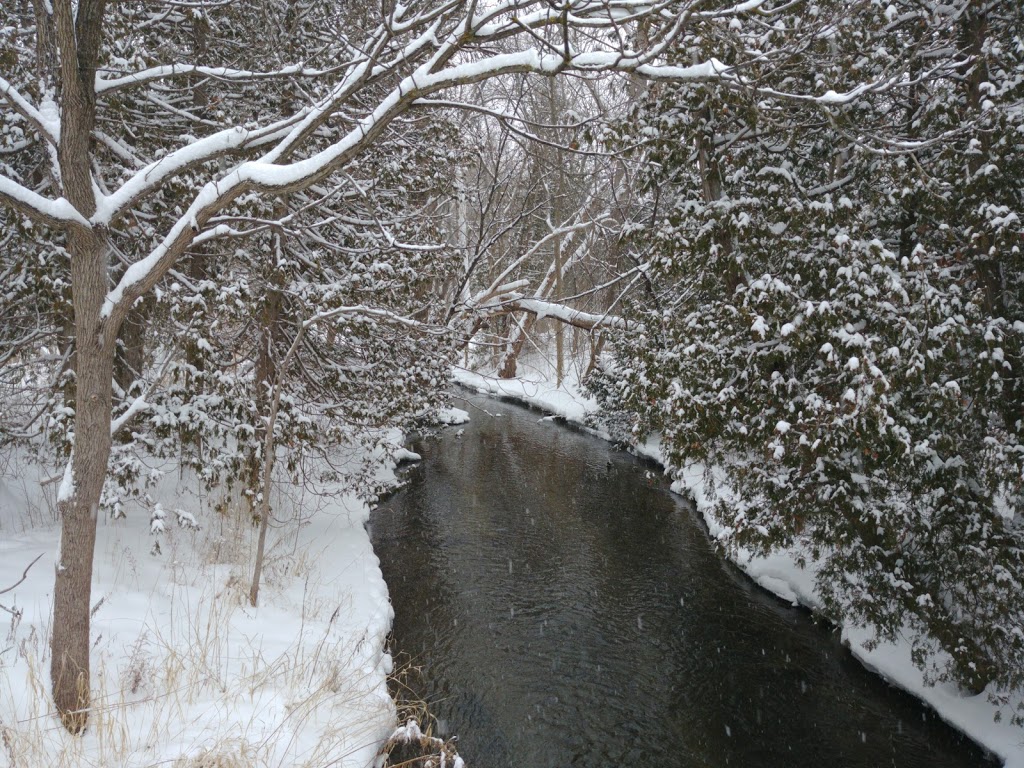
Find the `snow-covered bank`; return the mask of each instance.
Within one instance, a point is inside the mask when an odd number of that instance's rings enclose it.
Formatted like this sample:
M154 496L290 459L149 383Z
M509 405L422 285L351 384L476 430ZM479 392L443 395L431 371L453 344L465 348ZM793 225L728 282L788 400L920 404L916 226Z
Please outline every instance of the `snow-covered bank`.
M165 527L158 554L152 554L151 509L132 509L126 519L99 522L93 591L92 686L94 707L85 736L72 738L51 714L48 635L58 529L52 511L53 484L41 486L34 466L11 466L0 477L0 591L15 584L35 557L43 555L16 587L0 596L0 744L0 766L201 766L369 766L395 727L395 709L385 684L392 665L383 645L393 617L386 586L364 525L371 509L352 495L322 495L329 487L282 486L277 490L259 608L250 607L247 597L257 530L244 503L213 511L215 500L169 465L152 496L152 506L161 505ZM199 521L199 531L176 524L178 511ZM381 479L394 481L393 462L381 460Z
M1003 722L995 722L995 716L1001 712L983 695L965 697L951 686L926 686L920 671L912 664L909 643L883 644L871 651L863 646L870 633L859 627L841 627L842 633L856 659L894 684L925 701L944 719L999 757L1011 768L1024 768L1024 730L1009 724L1010 714L1021 699L1020 694L1003 713ZM540 371L515 380L499 380L457 368L453 376L458 383L484 393L525 402L582 425L588 414L595 412L598 406L593 400L582 396L574 380L570 379L559 390ZM767 558L754 558L742 552L735 558L736 564L761 586L785 600L814 608L820 605L814 586L814 565L803 570L796 565L798 552L781 552ZM711 506L704 467L692 467L679 475L672 490L692 497L707 523L711 535L716 536L722 531L709 513ZM635 448L637 453L664 463L657 438ZM716 483L719 494L723 493L720 483Z

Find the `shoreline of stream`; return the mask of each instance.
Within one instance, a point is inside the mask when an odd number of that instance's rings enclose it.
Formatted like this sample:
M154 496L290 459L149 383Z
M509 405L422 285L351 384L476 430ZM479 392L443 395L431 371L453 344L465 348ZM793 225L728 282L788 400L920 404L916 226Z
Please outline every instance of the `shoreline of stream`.
M910 644L882 643L870 651L863 645L872 637L867 629L847 626L837 623L843 643L864 667L923 702L948 724L1003 762L1005 768L1024 768L1024 729L994 719L1001 710L988 701L985 694L967 697L950 684L926 685L921 671L914 666L910 657ZM453 368L453 381L463 388L499 399L522 404L610 442L615 442L609 435L587 424L587 417L597 411L597 403L582 395L573 382L558 388L541 377L503 380L459 368ZM804 570L796 565L799 552L776 552L765 558L755 558L748 553L724 556L760 587L784 601L819 614L821 606L814 587L815 573L813 563ZM691 500L704 520L710 539L717 539L722 529L710 514L711 498L704 467L695 466L679 474L672 484L672 491ZM628 449L636 455L665 467L657 437ZM1024 691L1011 698L1010 708L1024 700Z

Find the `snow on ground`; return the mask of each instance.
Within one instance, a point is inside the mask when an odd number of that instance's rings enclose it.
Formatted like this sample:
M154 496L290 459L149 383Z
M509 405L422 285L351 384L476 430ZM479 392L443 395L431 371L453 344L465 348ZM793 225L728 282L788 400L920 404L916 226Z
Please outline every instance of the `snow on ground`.
M169 465L152 498L165 510L167 529L155 556L148 509L131 509L127 519L100 521L95 561L92 638L93 710L85 736L70 737L50 712L48 630L58 529L53 511L54 483L41 486L36 468L14 461L0 476L0 591L17 582L34 557L43 555L16 588L0 596L0 744L0 767L69 766L170 766L177 768L256 766L338 766L360 768L373 764L380 746L395 728L395 708L385 686L392 660L383 648L393 615L385 583L364 526L370 508L350 495L324 496L299 485L277 490L259 607L251 608L247 599L257 532L245 503L217 512L212 498ZM198 532L175 524L176 510L192 514L202 527ZM380 472L393 481L390 462Z
M555 387L547 378L544 371L531 369L515 379L501 379L491 376L485 376L463 368L454 368L453 373L454 380L464 386L493 396L508 398L528 403L575 423L582 424L587 415L597 410L596 401L581 394L577 376L574 372L568 376L562 388Z
M1002 759L1007 768L1024 768L1024 729L1009 724L1009 717L1024 697L1024 692L1017 694L1002 713L1002 722L994 721L999 709L987 700L986 695L966 696L950 685L928 686L911 660L909 642L883 643L871 651L863 646L872 636L865 628L842 626L842 637L858 660L893 684L927 702L941 717ZM582 426L587 416L597 411L597 402L581 393L576 375L568 374L560 387L556 387L549 372L541 367L528 370L520 379L504 380L460 368L453 369L453 378L459 384L486 394L514 399L541 408ZM814 587L815 569L813 562L804 570L797 565L798 551L781 551L763 559L742 551L732 558L743 571L762 587L785 601L815 609L821 604ZM671 490L691 498L703 516L712 537L718 537L723 530L710 514L712 503L706 467L695 465L677 474ZM634 452L665 465L657 436L633 448ZM730 490L723 486L720 474L714 478L715 493L728 497Z

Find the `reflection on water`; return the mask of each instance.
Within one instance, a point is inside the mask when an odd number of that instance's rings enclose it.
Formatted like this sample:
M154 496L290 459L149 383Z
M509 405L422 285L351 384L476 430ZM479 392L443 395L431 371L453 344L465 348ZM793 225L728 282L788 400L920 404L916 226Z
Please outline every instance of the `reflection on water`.
M698 517L640 462L592 437L538 419L538 413L478 398L474 403L501 417L472 409L473 420L461 437L450 429L415 446L426 460L410 472L410 485L373 514L374 544L395 605L394 646L425 669L424 696L448 733L459 735L460 752L472 768L647 766L830 766L978 766L984 755L924 709L860 667L840 645L835 633L757 589L716 554Z

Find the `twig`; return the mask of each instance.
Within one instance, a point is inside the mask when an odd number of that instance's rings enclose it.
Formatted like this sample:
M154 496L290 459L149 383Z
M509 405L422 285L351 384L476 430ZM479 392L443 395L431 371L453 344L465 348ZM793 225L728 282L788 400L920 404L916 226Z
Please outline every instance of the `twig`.
M0 591L0 595L5 594L11 591L24 582L30 569L45 553L40 553L25 569L20 580L11 586Z

